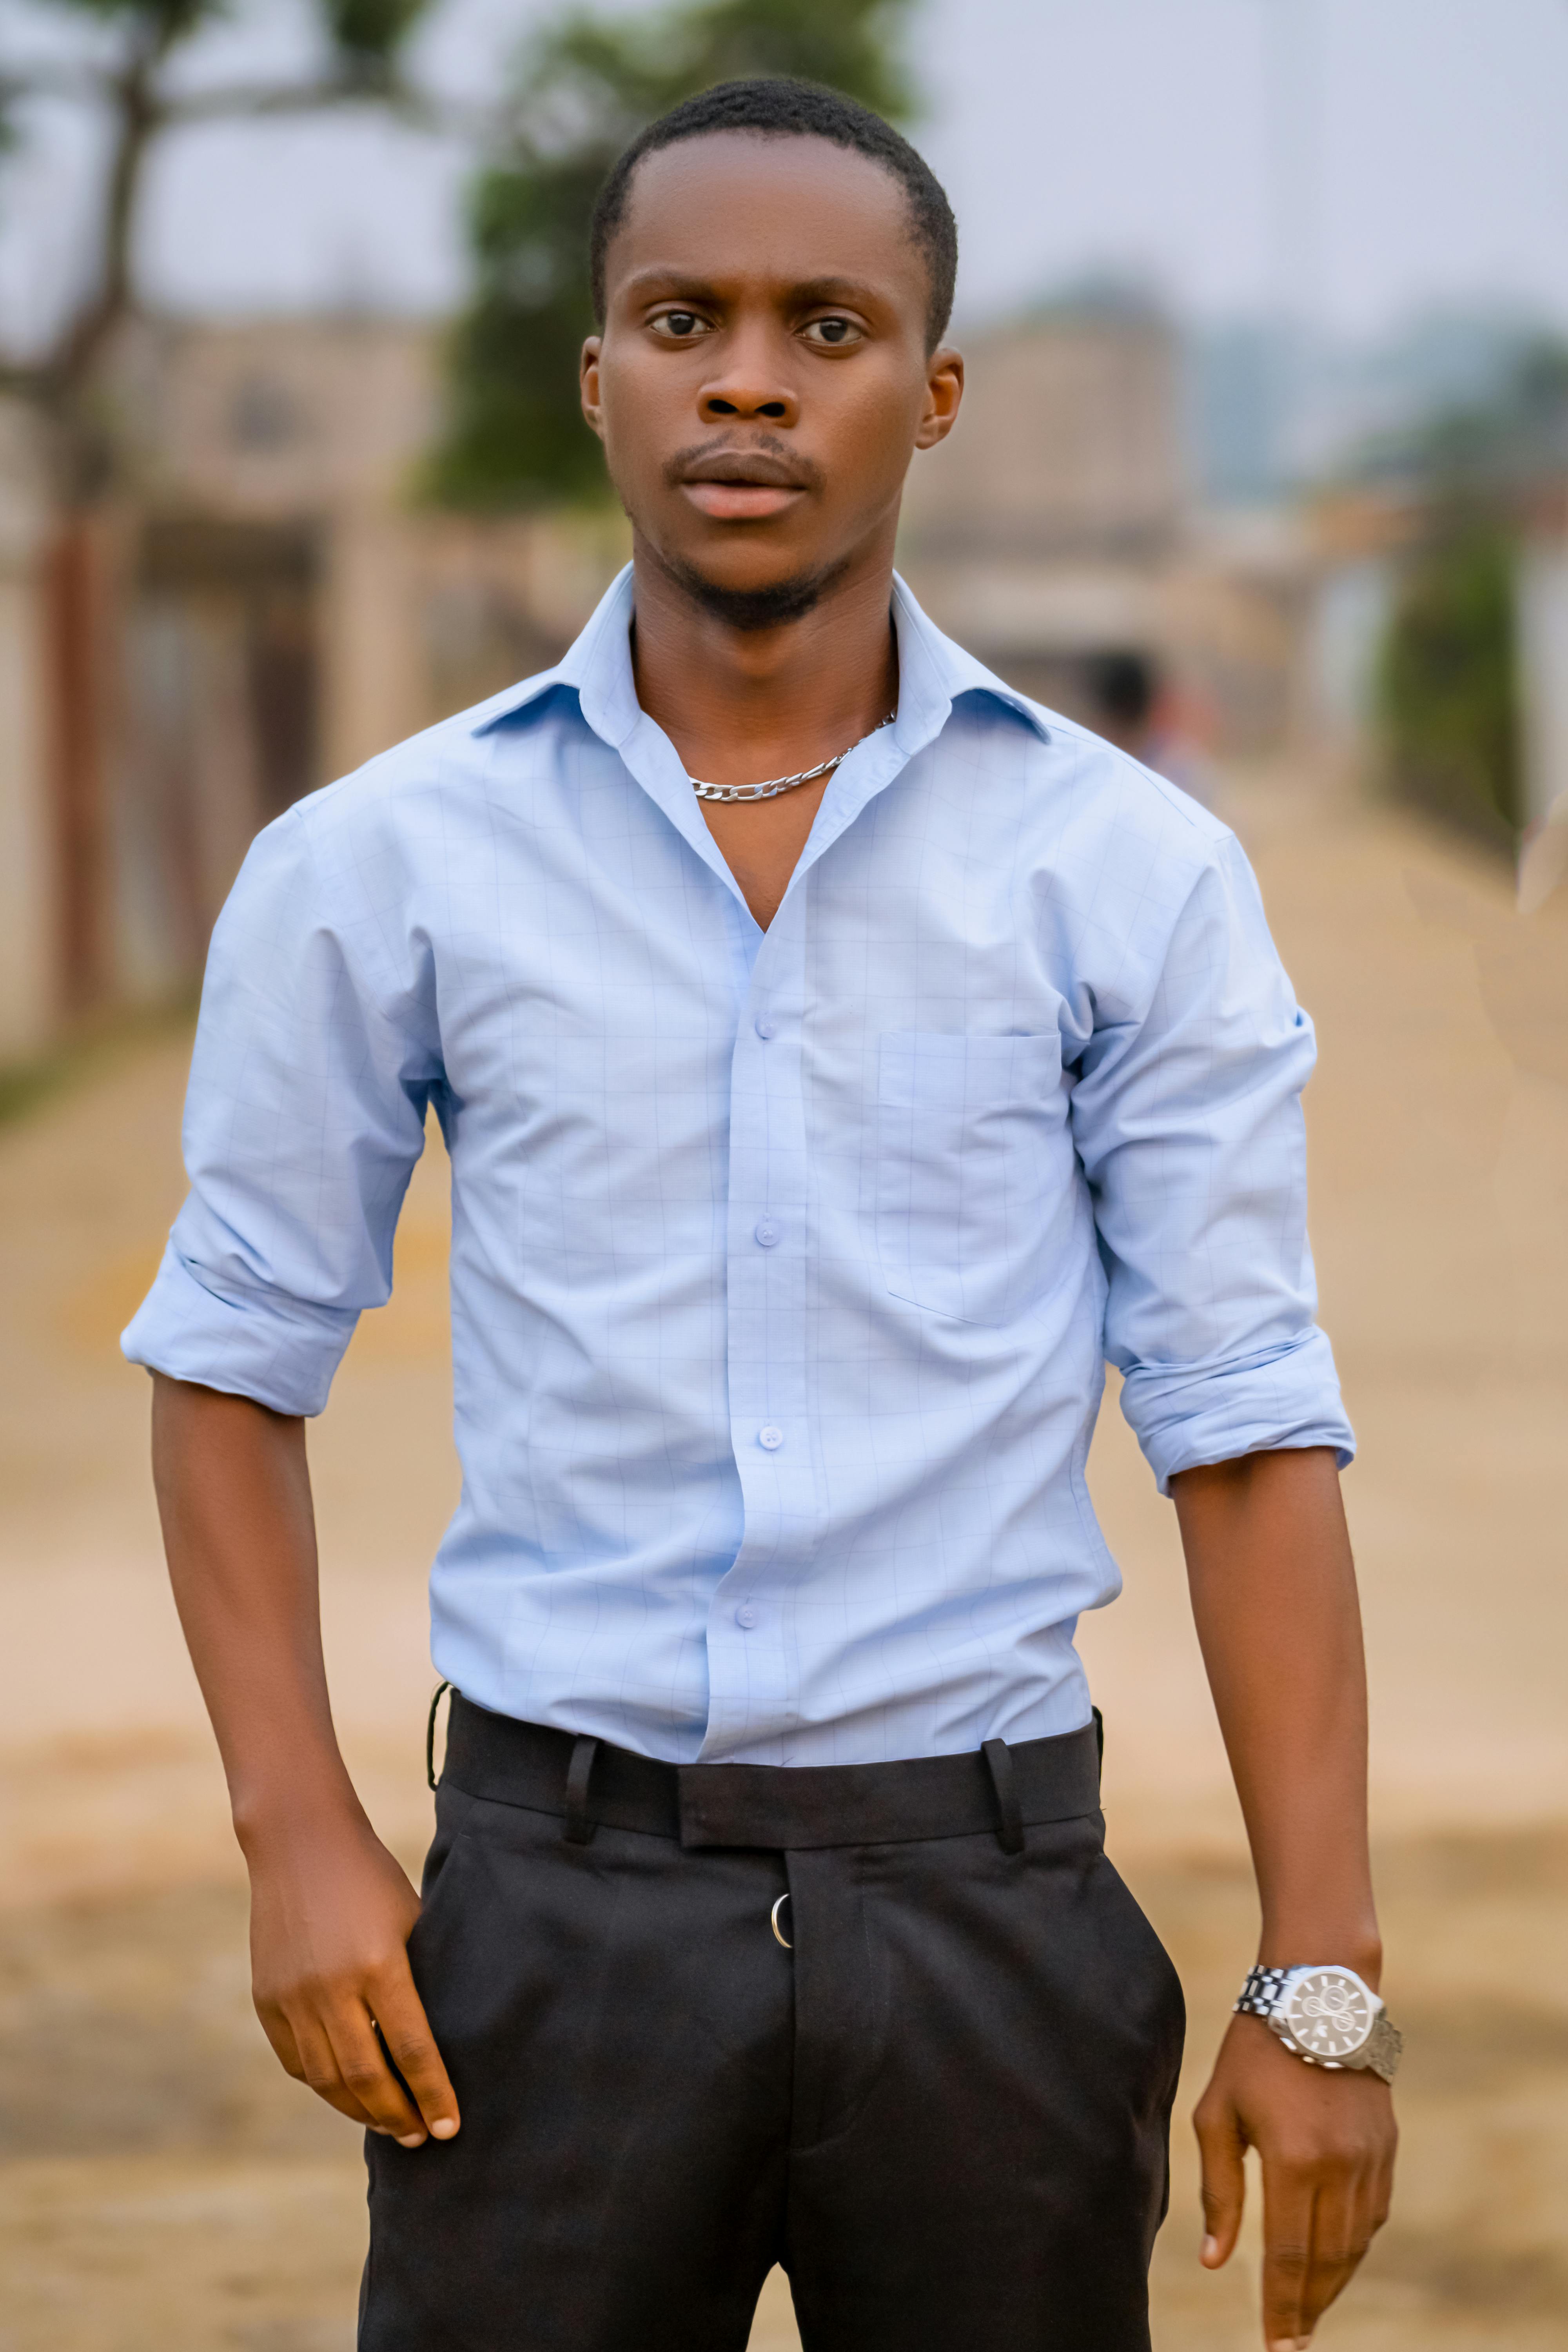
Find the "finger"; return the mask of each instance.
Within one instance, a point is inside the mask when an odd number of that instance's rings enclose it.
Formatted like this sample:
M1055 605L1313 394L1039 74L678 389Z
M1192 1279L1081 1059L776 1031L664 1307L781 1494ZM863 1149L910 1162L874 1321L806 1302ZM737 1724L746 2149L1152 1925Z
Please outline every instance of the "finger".
M1292 2352L1310 2342L1311 2324L1306 2309L1306 2293L1312 2264L1314 2189L1311 2174L1305 2168L1264 2160L1264 2253L1262 2284L1263 2333L1270 2352Z
M331 2041L332 2053L343 2085L378 2128L408 2148L422 2146L427 2136L425 2125L394 2071L366 2009L358 1999L329 2011L322 2021Z
M405 1958L401 1955L384 1969L371 1990L372 2006L385 2049L417 2107L421 2118L434 2138L444 2140L452 2137L461 2126L458 2104Z
M1229 2259L1237 2239L1245 2199L1244 2138L1235 2109L1226 2101L1211 2105L1205 2099L1194 2113L1194 2123L1199 2144L1202 2172L1201 2194L1205 2230L1199 2258L1206 2267L1218 2268Z
M1369 2194L1370 2214L1370 2232L1373 2235L1384 2228L1388 2219L1391 2207L1393 2185L1393 2165L1391 2160L1384 2160L1380 2165L1374 2176Z
M305 2070L292 2030L282 2011L268 2002L255 2000L253 2004L266 2037L283 2069L296 2081L306 2081Z
M381 2131L381 2127L343 2082L331 2042L319 2023L300 2020L293 2022L292 2031L300 2063L302 2078L319 2097L361 2127Z
M1397 2146L1397 2133L1391 2121L1389 2136L1380 2151L1373 2171L1370 2192L1371 2210L1371 2231L1373 2235L1384 2227L1388 2218L1391 2205Z
M1323 2313L1349 2283L1365 2252L1372 2235L1369 2177L1365 2167L1342 2162L1318 2182L1313 2201L1310 2261L1302 2286L1301 2304L1304 2333L1310 2334Z

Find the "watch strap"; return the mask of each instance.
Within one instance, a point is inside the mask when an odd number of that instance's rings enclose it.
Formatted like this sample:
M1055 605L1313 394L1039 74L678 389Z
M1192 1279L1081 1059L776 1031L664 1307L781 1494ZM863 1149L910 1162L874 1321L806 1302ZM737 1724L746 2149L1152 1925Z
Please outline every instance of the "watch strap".
M1255 1966L1248 1973L1234 2008L1235 2012L1255 2015L1267 2020L1270 2017L1283 1992L1289 1973L1288 1969Z
M1375 2073L1387 2084L1393 2084L1403 2052L1403 2034L1390 2021L1385 2012L1380 2012L1374 2021L1363 2054L1363 2063L1367 2069Z

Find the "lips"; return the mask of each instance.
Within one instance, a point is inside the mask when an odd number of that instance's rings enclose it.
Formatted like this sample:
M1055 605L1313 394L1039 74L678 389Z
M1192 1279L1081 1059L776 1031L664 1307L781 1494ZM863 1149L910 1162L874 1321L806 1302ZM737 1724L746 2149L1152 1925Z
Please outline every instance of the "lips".
M804 495L808 486L798 469L784 459L765 452L720 451L699 457L682 467L679 478L681 489L704 513L716 520L761 520L780 514Z
M764 519L783 512L805 494L799 487L703 478L686 480L682 486L690 500L710 518L727 520Z

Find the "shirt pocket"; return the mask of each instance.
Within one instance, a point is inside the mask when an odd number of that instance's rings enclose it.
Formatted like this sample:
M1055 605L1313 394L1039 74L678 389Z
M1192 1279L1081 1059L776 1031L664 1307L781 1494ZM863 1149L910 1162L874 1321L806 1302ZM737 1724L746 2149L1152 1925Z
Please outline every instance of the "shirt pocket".
M876 1234L883 1277L891 1295L932 1313L972 1324L995 1326L1012 1321L1041 1296L1050 1279L1049 1135L1060 1123L1060 1040L1056 1034L997 1035L937 1032L890 1032L879 1036L876 1120Z

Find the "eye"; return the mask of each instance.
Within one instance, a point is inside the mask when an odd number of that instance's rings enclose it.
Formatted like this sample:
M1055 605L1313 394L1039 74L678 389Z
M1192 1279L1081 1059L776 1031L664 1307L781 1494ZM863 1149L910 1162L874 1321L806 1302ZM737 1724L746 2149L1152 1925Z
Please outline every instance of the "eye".
M706 331L707 323L699 314L684 310L676 310L656 315L649 322L655 333L666 340L686 341L693 339Z
M839 349L863 339L863 331L855 320L842 315L831 315L809 321L803 331L805 336L820 346Z

